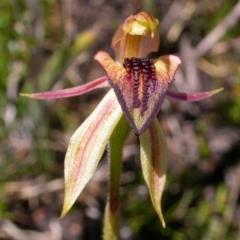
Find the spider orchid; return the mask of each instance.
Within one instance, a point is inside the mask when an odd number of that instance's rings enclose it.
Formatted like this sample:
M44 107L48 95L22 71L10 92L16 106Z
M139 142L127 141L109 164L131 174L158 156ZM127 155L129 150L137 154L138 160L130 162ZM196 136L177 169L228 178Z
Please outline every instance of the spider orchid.
M110 172L108 200L105 211L103 239L118 239L119 197L119 192L122 152L125 140L132 129L140 139L140 156L143 174L145 180L149 189L151 200L163 226L165 225L161 210L161 198L164 187L166 175L167 146L159 123L157 119L157 115L166 96L185 101L197 101L208 98L222 89L208 92L192 93L174 93L167 89L174 79L175 74L181 62L178 56L170 55L165 55L158 58L155 62L147 57L149 53L158 51L160 40L158 32L158 21L150 13L141 12L136 15L131 15L117 30L112 40L112 47L115 53L115 62L106 52L100 51L95 55L95 59L99 62L105 71L106 75L91 82L77 87L56 91L20 95L38 99L52 99L76 96L93 90L97 88L108 87L112 88L106 95L93 112L76 131L71 138L65 158L65 194L63 210L61 216L65 216L83 189L94 173L106 147L109 141L109 158Z

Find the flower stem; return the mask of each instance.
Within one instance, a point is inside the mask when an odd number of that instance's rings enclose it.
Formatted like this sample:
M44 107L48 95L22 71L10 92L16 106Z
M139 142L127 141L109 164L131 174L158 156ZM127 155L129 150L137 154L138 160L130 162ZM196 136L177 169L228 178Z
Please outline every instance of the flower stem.
M118 236L119 230L119 191L121 172L122 158L122 154L124 143L130 132L130 127L124 116L122 116L112 134L110 139L109 148L109 169L110 173L109 180L109 191L108 202L105 209L105 211L103 237L104 240L116 240L120 237Z

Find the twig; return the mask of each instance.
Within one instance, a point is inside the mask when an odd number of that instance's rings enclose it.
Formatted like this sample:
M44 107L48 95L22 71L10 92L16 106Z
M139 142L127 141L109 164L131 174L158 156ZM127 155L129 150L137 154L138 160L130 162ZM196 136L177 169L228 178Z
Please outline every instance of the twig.
M238 2L232 10L216 27L199 43L195 49L193 53L195 59L197 59L206 54L215 44L224 34L227 30L235 25L238 20L240 16L240 1L238 1Z

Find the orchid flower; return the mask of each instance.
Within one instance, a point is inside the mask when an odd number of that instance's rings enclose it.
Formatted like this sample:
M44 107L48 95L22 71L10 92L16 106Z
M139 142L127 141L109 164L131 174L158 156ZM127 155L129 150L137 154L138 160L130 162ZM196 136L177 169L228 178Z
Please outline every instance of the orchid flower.
M157 115L166 96L185 101L196 101L208 98L222 89L208 92L192 93L174 93L168 89L181 62L178 56L172 55L165 55L158 58L155 62L147 57L149 53L158 51L160 40L157 27L159 22L150 13L142 12L127 18L123 24L119 27L112 40L112 47L115 53L115 61L106 52L100 51L95 55L95 59L99 62L105 71L106 75L84 85L73 88L48 92L20 95L38 99L52 99L76 96L98 88L109 87L113 88L106 95L93 112L76 131L71 138L65 158L65 193L63 210L61 216L65 216L85 186L93 175L107 145L109 142L109 158L110 172L108 200L105 211L103 239L118 239L119 197L119 192L122 152L125 140L132 129L140 139L140 156L143 174L145 180L149 189L151 200L163 226L165 225L161 209L161 198L164 187L166 176L167 146L159 123L157 119Z

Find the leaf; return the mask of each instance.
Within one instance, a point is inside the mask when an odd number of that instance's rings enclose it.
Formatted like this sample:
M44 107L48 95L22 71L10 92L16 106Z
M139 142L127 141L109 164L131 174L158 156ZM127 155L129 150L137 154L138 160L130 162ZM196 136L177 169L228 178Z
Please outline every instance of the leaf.
M161 199L164 188L166 177L167 150L166 142L158 121L155 119L151 124L147 130L140 136L140 142L141 150L140 148L141 156L141 162L143 174L145 180L148 186L152 203L162 223L163 227L165 227L165 223L163 217L161 209Z
M71 138L69 146L66 154L64 170L65 178L65 191L64 204L61 216L61 218L64 217L75 201L83 189L94 173L99 161L101 158L112 132L122 115L122 111L112 90L111 89L94 111L75 132Z

